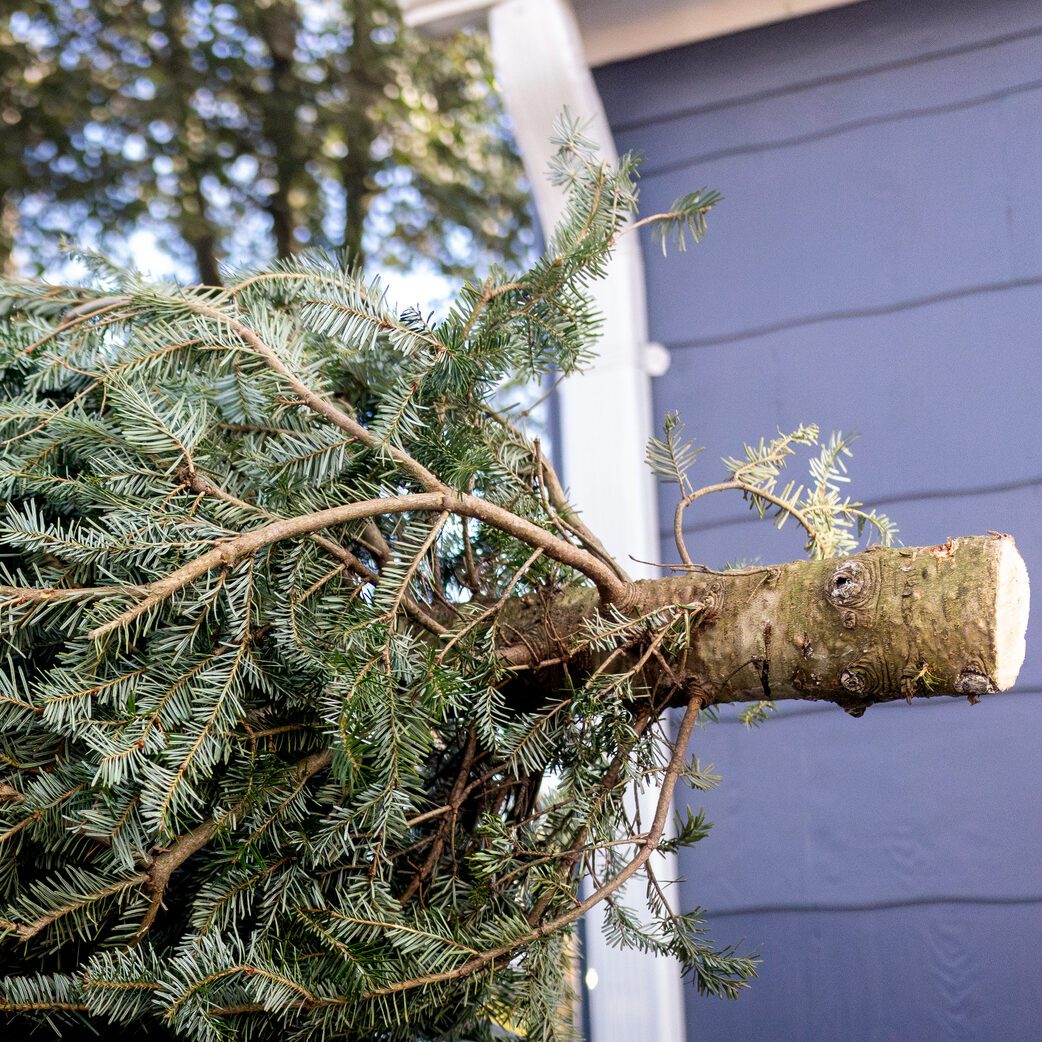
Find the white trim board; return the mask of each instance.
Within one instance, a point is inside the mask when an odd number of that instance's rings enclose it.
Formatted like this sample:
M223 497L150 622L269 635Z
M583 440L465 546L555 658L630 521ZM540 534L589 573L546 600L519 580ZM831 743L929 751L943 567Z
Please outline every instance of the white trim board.
M862 0L573 0L572 4L587 64L594 67L741 31L854 3ZM454 31L468 24L480 23L501 0L399 0L408 24L439 33Z
M573 0L588 63L594 67L672 48L850 4L861 0L645 0Z

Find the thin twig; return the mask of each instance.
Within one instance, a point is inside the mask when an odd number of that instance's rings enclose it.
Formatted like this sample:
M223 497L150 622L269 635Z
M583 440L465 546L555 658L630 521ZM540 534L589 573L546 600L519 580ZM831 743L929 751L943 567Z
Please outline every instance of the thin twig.
M686 547L683 535L683 515L688 506L706 495L724 491L737 491L764 499L794 517L812 539L817 539L817 533L812 523L803 512L781 498L765 490L738 480L732 480L700 488L681 498L675 509L673 531L676 545L685 567L696 567Z

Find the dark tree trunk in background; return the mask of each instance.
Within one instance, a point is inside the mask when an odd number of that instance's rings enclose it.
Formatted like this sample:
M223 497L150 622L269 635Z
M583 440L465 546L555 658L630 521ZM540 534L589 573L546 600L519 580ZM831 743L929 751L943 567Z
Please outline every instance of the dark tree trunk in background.
M297 223L290 198L296 169L305 159L299 147L296 106L300 94L294 72L293 59L297 28L292 12L285 6L277 4L259 12L259 28L272 60L271 91L258 98L263 129L271 150L272 175L276 186L267 208L272 220L278 259L285 259L298 252L301 246L295 235Z
M167 72L171 113L179 128L178 140L185 142L181 154L184 164L181 176L184 198L176 219L182 236L194 252L200 282L207 285L221 285L218 256L218 242L215 228L208 219L202 181L204 170L189 132L191 124L198 123L185 94L193 89L194 75L190 55L184 42L187 25L181 0L166 0L164 7L168 44L157 59L164 65ZM200 124L195 128L199 136L205 134L205 128Z
M10 276L15 274L13 267L13 251L16 240L18 228L18 211L14 190L9 188L0 193L0 275Z
M212 233L201 229L193 238L191 231L187 230L183 233L188 238L194 253L200 282L206 285L220 286L222 283L217 256L215 239ZM205 216L200 222L190 221L190 215L184 215L182 219L182 228L192 225L206 225ZM199 203L204 204L200 192L197 198Z
M345 195L343 246L349 264L364 265L364 232L372 185L369 180L372 166L370 155L376 134L368 114L369 107L381 90L381 85L372 75L377 66L376 47L372 38L374 26L371 0L358 0L354 6L354 20L349 57L349 67L347 87L348 103L345 119L347 154L340 165L341 182Z

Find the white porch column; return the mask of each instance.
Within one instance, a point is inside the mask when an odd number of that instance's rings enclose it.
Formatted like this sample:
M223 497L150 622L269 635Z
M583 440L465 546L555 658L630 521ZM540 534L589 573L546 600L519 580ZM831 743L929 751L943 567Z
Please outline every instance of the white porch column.
M591 286L605 321L597 362L589 372L567 379L559 388L562 478L589 525L633 576L651 576L655 570L629 560L629 555L650 562L659 557L655 487L642 456L651 430L649 361L660 364L663 352L648 350L643 266L637 237L622 238L606 279ZM532 186L542 228L549 233L563 209L563 194L545 179L552 151L550 136L555 119L565 107L575 117L592 120L587 130L609 160L616 156L608 123L584 55L571 7L565 0L504 0L490 8L488 20L495 69ZM587 962L597 986L586 991L594 1042L683 1042L684 1030L680 972L676 963L635 952L609 949L602 937L598 912L587 920ZM675 858L659 868L670 879L675 872ZM645 797L652 806L657 794L650 792Z

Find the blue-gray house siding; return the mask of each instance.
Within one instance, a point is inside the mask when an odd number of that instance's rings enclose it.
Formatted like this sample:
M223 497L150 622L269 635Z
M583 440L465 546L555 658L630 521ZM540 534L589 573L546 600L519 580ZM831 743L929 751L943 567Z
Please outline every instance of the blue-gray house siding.
M678 408L706 452L698 468L708 483L721 473L713 459L740 449L742 441L808 421L862 433L852 468L854 493L892 514L910 545L993 529L1014 533L1038 587L1042 580L1042 5L1035 0L867 0L857 5L600 69L596 76L619 147L644 152L643 209L655 213L689 189L710 184L725 195L702 247L664 260L650 242L645 252L652 335L672 350L672 368L654 384L655 415ZM683 902L706 907L714 936L762 950L762 977L738 1004L688 996L689 1038L694 1040L1033 1040L1042 1037L1042 614L1036 612L1019 688L975 707L948 700L878 707L857 721L830 707L796 705L755 733L726 720L697 736L696 750L725 777L721 789L702 800L716 824L712 836L684 858ZM741 504L708 500L689 513L686 536L694 557L714 565L753 555L776 561L800 555L799 534L748 522ZM676 559L666 527L675 499L663 490L663 559Z

